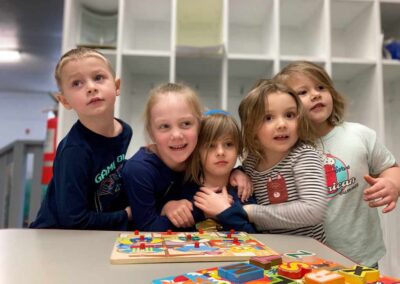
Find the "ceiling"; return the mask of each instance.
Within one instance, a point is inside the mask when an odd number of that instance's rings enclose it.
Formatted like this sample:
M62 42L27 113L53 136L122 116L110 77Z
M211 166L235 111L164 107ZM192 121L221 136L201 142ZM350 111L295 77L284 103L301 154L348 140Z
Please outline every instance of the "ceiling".
M0 48L10 47L19 49L21 52L22 60L17 63L0 63L0 92L31 92L48 93L56 90L53 73L54 68L61 53L62 28L63 16L63 0L0 0Z

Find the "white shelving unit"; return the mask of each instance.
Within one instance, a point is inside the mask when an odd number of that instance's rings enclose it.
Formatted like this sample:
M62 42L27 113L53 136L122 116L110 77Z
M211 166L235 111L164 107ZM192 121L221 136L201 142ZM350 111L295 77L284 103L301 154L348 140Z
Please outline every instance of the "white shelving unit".
M324 66L331 75L337 87L348 99L347 119L365 124L377 131L379 137L400 160L400 150L397 144L400 134L400 126L396 114L400 107L400 61L382 59L382 38L400 37L400 1L356 0L177 0L65 0L63 48L64 52L78 45L95 45L110 58L122 83L120 97L117 101L116 114L132 126L134 134L128 157L145 143L142 118L143 107L149 90L157 84L168 81L187 83L198 91L204 105L209 108L223 108L233 113L238 119L237 110L240 101L257 79L271 77L283 67L296 60L309 60ZM76 119L72 113L61 108L58 137L62 139ZM102 18L108 25L100 23Z

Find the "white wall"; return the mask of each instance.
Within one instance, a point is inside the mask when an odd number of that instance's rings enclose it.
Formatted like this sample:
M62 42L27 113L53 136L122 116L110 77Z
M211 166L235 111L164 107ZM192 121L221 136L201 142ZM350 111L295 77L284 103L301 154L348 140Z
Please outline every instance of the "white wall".
M28 140L44 140L46 127L47 113L43 110L54 107L54 103L48 94L35 92L30 93L26 92L22 92L0 91L0 149L10 143L17 139ZM26 133L26 129L30 129L30 133Z

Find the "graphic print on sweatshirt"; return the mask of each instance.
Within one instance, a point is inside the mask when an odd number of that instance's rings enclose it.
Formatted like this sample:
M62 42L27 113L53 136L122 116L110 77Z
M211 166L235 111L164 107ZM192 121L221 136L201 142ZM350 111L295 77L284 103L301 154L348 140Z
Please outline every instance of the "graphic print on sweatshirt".
M329 153L324 153L324 168L326 179L327 188L328 194L328 198L332 198L340 194L345 194L356 188L358 184L355 177L350 177L349 171L351 166L345 164L345 162Z
M122 164L117 167L115 171L112 172L100 183L98 196L108 195L113 195L121 190L121 184L122 174L121 176L122 168Z
M271 204L274 204L286 202L288 199L288 195L287 186L284 177L279 174L273 179L269 177L267 181L266 186L269 200Z

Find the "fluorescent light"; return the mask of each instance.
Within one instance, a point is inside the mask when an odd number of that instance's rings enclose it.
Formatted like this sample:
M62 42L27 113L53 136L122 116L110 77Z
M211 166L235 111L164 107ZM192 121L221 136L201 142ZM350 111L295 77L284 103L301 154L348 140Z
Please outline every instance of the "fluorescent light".
M12 62L19 61L21 58L21 53L17 50L5 50L0 49L0 62Z

